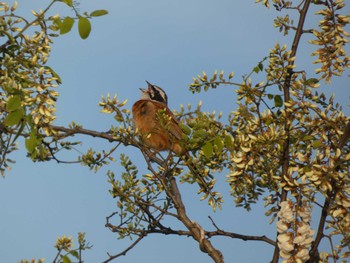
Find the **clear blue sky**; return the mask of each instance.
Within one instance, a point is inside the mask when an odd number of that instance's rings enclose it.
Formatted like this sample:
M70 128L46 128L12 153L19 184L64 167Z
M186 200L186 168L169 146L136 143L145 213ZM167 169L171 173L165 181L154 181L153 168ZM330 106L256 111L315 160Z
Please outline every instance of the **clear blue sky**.
M86 40L81 40L76 30L55 40L51 57L48 64L58 72L64 83L59 87L60 96L57 107L57 125L66 125L73 120L87 128L105 132L114 121L112 117L100 113L97 105L101 95L118 93L119 98L129 100L128 108L140 97L138 88L145 87L145 79L162 87L167 91L171 109L178 109L180 104L197 104L199 100L203 100L203 110L228 112L236 108L236 97L232 87L224 86L214 91L193 95L187 89L193 78L203 70L209 74L216 70L235 71L238 83L241 76L249 72L269 51L276 42L291 44L290 38L285 38L272 26L275 13L273 9L268 10L252 1L229 0L213 1L207 0L100 1L83 1L79 8L83 11L92 11L96 9L107 9L110 15L93 19L91 36ZM115 254L126 248L130 244L128 240L118 240L114 234L104 227L106 217L116 210L115 199L111 198L105 170L94 173L79 165L59 165L55 163L33 163L25 157L23 142L20 142L21 151L13 155L17 162L4 179L0 180L0 262L16 262L23 258L45 258L51 263L56 252L53 247L57 236L66 235L75 237L78 231L86 232L87 240L94 245L93 250L84 253L85 262L100 262L107 258L107 252ZM209 229L213 229L207 217L210 213L219 226L226 230L243 234L275 236L274 225L269 226L261 204L256 205L250 213L235 207L231 198L225 194L224 209L213 214L186 186L184 196L191 217ZM190 238L155 235L147 238L134 249L116 262L211 262L210 258L199 251L197 243ZM222 251L227 262L268 262L272 255L272 247L260 242L246 242L224 238L214 238L213 243ZM349 115L349 86L348 77L334 79L331 85L321 87L328 93L334 92L337 100L344 106L345 112ZM19 11L31 18L30 9L44 8L49 1L19 1ZM312 47L307 44L300 51L302 56L296 60L300 69L313 69L309 55ZM111 146L94 138L77 137L83 141L82 151L92 147L102 149ZM135 149L125 149L139 165L141 171L147 171ZM70 10L61 3L52 8L63 15L70 14ZM109 167L117 174L122 171L117 162ZM219 190L228 192L228 185L221 184ZM315 23L314 18L308 18L307 23ZM68 159L74 155L68 154L64 158Z

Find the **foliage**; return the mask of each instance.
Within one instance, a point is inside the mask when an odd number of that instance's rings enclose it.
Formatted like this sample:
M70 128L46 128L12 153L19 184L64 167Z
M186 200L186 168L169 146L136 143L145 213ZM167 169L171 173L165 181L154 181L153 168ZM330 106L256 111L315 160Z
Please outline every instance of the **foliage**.
M78 233L78 248L74 249L73 248L74 246L72 237L65 237L67 236L58 237L56 241L55 247L58 251L55 258L53 259L53 263L70 263L74 262L83 263L83 259L82 254L83 251L88 250L92 248L92 245L90 245L86 241L85 237L85 233ZM37 260L33 259L31 260L22 260L18 263L44 263L46 259L41 259Z
M2 174L12 161L7 156L17 149L16 141L20 136L25 138L25 147L30 157L35 161L61 161L55 155L60 151L70 150L80 144L67 140L77 133L114 142L113 148L100 152L90 149L75 161L96 171L114 161L116 152L123 147L134 147L143 155L149 173L141 174L131 158L122 153L120 157L120 165L126 170L117 177L112 169L107 172L111 196L116 198L117 211L107 217L106 226L120 238L135 239L128 249L116 255L109 255L108 262L126 253L147 236L155 233L169 235L190 236L198 242L201 250L206 253L216 262L224 262L223 255L211 242L211 237L218 236L261 241L274 246L275 251L271 262L278 262L281 257L286 262L341 262L350 256L350 179L349 175L350 157L348 140L350 132L350 119L343 114L341 106L336 103L333 96L328 98L317 90L323 83L329 83L334 76L341 76L350 65L350 58L345 51L349 35L344 29L350 22L350 15L344 15L345 2L341 0L334 1L303 0L296 2L281 0L256 0L268 7L272 6L284 15L275 19L274 26L285 35L293 34L293 41L290 45L277 43L255 67L237 83L234 71L227 76L224 71L216 72L210 77L204 72L196 77L190 87L191 92L200 92L226 85L237 88L238 106L225 119L221 114L202 112L200 104L194 109L190 106L175 113L182 123L182 128L188 137L184 140L187 150L193 154L189 160L170 153L159 153L145 147L138 138L138 131L132 128L132 116L126 107L127 103L109 95L102 97L100 104L101 112L113 115L115 123L108 132L92 131L74 123L64 127L54 125L56 101L58 97L57 87L61 81L58 75L47 63L53 37L69 32L77 19L79 35L84 39L89 36L91 28L89 19L108 13L103 10L80 14L72 1L53 1L43 12L33 12L35 19L31 22L14 14L17 4L11 7L2 2L2 10L0 34L7 39L0 49L1 91L0 95L1 149L0 167ZM206 200L213 210L220 208L223 201L222 194L217 191L215 184L218 174L227 174L227 182L236 205L248 210L253 209L252 204L261 201L265 201L266 213L271 223L276 222L277 238L243 235L222 230L212 221L215 231L208 231L188 216L179 183L195 185L200 200ZM304 34L314 35L310 42L315 48L311 55L320 66L313 75L296 64L299 45ZM56 259L67 263L70 256L76 257L78 250L71 250L71 239L64 237L58 239L56 246L59 252ZM62 17L58 15L46 18L46 13L55 2L63 2L73 10L75 17ZM306 29L304 23L311 6L319 10L315 14L321 17L317 28ZM316 208L321 209L317 229L311 229L310 222ZM318 251L322 239L328 239L333 251ZM185 229L175 229L167 223L169 217L182 223ZM29 30L34 32L32 38L23 34ZM91 248L84 243L79 242L79 248ZM161 122L166 117L160 112L158 116Z
M53 5L61 1L55 0L49 4L45 10L38 12L33 11L34 19L30 21L23 17L16 15L17 2L10 8L4 1L0 3L2 13L0 19L0 35L5 38L0 48L1 90L0 94L1 102L0 107L1 135L0 144L2 151L0 162L0 170L3 176L5 170L13 160L6 157L17 148L15 143L20 135L26 137L25 147L33 160L42 161L50 159L52 152L59 149L48 149L43 141L44 137L53 134L50 126L55 119L56 102L59 95L57 87L62 81L57 74L47 63L51 50L52 38L57 37L56 31L62 34L69 32L67 26L58 15L46 17L47 13ZM82 38L86 38L90 34L89 18L108 13L103 10L97 10L88 15L87 13L80 15L71 1L62 1L66 4L75 11L76 17L65 17L63 20L84 20L85 22L79 23L79 31ZM39 133L41 129L45 134ZM32 36L26 35L32 32Z
M73 242L73 238L71 237L61 236L63 237L58 237L55 246L58 252L54 260L52 261L55 263L66 263L77 262L81 263L84 262L82 258L82 252L86 250L88 250L92 248L92 246L87 243L85 237L85 233L78 233L78 248L74 249L72 248L74 247Z

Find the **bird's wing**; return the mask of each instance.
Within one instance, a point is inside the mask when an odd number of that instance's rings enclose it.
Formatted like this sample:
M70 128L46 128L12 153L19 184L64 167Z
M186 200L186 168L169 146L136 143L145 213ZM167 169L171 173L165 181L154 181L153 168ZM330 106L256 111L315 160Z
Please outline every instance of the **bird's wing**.
M169 117L170 121L166 126L165 128L169 131L171 135L180 140L184 139L184 133L180 127L179 124L180 123L176 117L170 109L166 106L164 104L155 102L155 103L159 104L159 109L165 109L165 112L166 116L164 117Z

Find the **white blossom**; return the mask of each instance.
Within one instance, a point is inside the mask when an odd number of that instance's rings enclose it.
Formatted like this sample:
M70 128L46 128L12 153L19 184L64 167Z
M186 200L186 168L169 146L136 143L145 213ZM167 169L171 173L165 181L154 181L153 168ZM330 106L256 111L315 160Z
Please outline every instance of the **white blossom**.
M278 233L282 233L286 232L289 228L289 226L284 222L279 220L276 224Z
M278 219L276 226L278 233L277 242L278 240L278 246L280 250L280 257L286 260L282 262L289 263L291 262L296 263L301 263L306 262L309 258L309 250L313 241L314 230L312 230L309 223L311 219L311 207L307 201L295 203L288 199L285 201L280 203L280 210L278 213Z
M296 257L302 261L303 262L304 262L309 259L309 250L305 248L300 250L299 250L297 254L296 253Z

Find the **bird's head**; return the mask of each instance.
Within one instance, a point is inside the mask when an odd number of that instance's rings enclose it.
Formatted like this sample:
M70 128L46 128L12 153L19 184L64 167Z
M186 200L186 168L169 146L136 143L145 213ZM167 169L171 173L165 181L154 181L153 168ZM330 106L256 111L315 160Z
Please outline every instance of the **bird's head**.
M159 102L165 105L167 105L168 101L167 96L164 90L161 88L155 85L150 84L147 80L146 82L148 85L148 89L140 89L142 93L141 99L145 99L152 100Z

